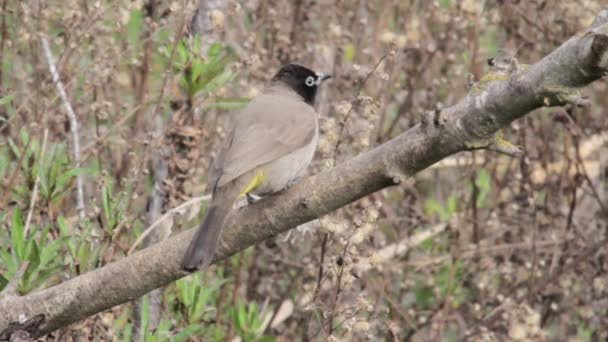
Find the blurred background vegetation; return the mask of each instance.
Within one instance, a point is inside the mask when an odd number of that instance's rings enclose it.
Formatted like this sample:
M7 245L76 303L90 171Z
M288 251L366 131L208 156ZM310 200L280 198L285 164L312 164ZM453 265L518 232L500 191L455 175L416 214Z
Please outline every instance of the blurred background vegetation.
M602 0L554 1L286 0L208 1L192 20L198 1L2 0L0 34L0 290L22 269L18 290L22 294L53 285L109 263L170 234L197 225L205 211L203 196L207 168L235 110L256 95L282 63L295 62L335 75L322 92L319 103L322 140L309 174L320 172L394 137L417 123L422 111L456 103L487 70L486 60L503 48L514 53L522 64L533 63L588 26L599 11ZM424 341L503 340L595 341L608 339L607 179L608 91L604 80L584 90L592 106L541 109L514 123L504 136L525 149L518 159L483 151L452 156L400 186L376 193L317 221L242 252L204 272L180 280L133 304L121 305L47 336L51 340L185 341L402 340ZM62 100L48 63L55 65L68 99ZM43 41L48 41L52 59L44 52ZM66 101L74 109L74 118L66 110ZM78 179L83 183L79 200ZM144 239L141 234L154 223Z

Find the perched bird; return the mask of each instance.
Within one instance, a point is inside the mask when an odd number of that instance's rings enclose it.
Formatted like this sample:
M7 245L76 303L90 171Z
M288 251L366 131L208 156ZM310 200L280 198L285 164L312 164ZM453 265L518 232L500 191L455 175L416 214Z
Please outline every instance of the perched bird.
M309 165L317 148L318 138L318 115L313 107L318 87L332 75L322 73L318 74L307 68L296 64L287 64L280 69L260 95L256 97L235 116L233 127L222 146L210 169L207 188L212 190L212 198L203 222L194 236L185 254L181 265L184 270L191 271L204 268L211 263L223 227L237 199L246 195L248 200L283 190L291 184Z

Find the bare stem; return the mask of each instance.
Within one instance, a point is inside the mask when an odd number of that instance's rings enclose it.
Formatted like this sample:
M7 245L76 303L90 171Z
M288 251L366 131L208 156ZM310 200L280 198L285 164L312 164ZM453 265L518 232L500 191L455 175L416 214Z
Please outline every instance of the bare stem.
M73 143L73 154L75 165L78 169L81 165L80 152L79 128L76 114L69 100L57 71L54 60L47 38L41 33L41 42L44 53L52 78L54 84L60 96L67 113L70 124L70 131L72 135ZM83 177L81 173L77 173L76 177L77 187L77 209L79 218L82 222L85 218L85 210L83 184Z

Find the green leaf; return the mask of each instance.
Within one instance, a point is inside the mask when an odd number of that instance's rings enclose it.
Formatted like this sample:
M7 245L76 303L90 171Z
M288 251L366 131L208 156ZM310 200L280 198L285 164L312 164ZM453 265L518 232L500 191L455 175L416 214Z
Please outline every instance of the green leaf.
M435 302L435 297L433 291L430 287L424 286L418 283L414 288L415 302L417 306L423 309L430 308Z
M141 311L140 312L141 322L140 331L145 332L147 329L148 324L149 320L149 297L145 294L142 299Z
M10 281L2 274L0 274L0 290L1 292L8 283Z
M109 226L109 222L111 218L111 206L110 189L109 191L108 186L107 184L102 187L102 207L104 215L105 220L106 218L106 222Z
M190 81L189 83L194 85L199 78L204 69L204 65L202 62L196 61L194 63L193 61L191 68L191 72L189 76Z
M122 340L126 342L128 342L132 341L132 331L133 327L131 323L127 323L127 324L124 329L123 332Z
M0 106L3 106L9 104L15 98L15 94L14 93L5 96L1 98L0 99Z
M190 324L177 334L172 337L171 340L173 342L180 342L185 341L191 336L199 332L202 328L200 325L196 324Z
M24 126L20 131L20 132L22 143L25 147L26 146L29 140L29 135L26 128Z
M222 44L218 43L214 43L210 45L207 51L207 56L212 57L218 57L220 53L222 50Z
M141 10L132 10L130 16L127 26L127 37L128 41L131 46L138 44L140 40L140 33L142 29L143 17Z
M57 178L57 184L58 184L62 186L71 178L81 174L91 174L93 173L93 169L80 167L81 168L74 168L67 171Z
M343 58L344 62L352 62L354 59L356 53L356 49L354 45L352 43L348 43L344 45L343 51Z
M439 290L442 298L445 298L446 295L452 295L456 288L460 286L463 274L463 270L462 261L456 260L455 262L449 261L442 265L440 269L435 276L435 283Z
M25 273L27 275L29 271L31 273L30 274L38 269L40 265L40 252L38 246L38 245L35 240L31 240L32 242L31 247L32 245L30 252L28 256L28 259L30 262L27 269Z
M187 49L185 44L185 40L181 40L177 45L176 47L176 51L179 63L182 68L187 64L188 60L189 51Z
M476 203L478 207L483 207L486 203L487 196L490 192L491 188L491 179L490 175L486 169L480 169L477 173L476 182L475 182L479 190Z
M25 260L25 251L24 230L22 218L22 213L20 207L15 207L13 211L12 225L11 234L12 247L15 251L20 260Z
M3 262L3 265L6 269L8 274L15 273L17 269L18 260L16 260L15 256L10 254L7 250L0 249L0 258Z
M33 291L37 289L47 282L47 280L56 274L57 274L61 271L61 267L59 266L55 266L53 267L44 269L39 271L34 279L30 281L28 288L28 292Z
M423 250L427 251L427 252L431 250L433 246L434 239L431 237L427 239L426 239L420 244Z
M56 239L46 245L42 247L40 254L40 261L43 266L48 264L56 258L58 252L61 247L68 244L70 240L68 236L63 236Z
M17 160L20 159L21 152L19 148L12 139L8 138L8 143L11 149L11 151L13 154L13 155Z
M76 254L76 250L75 241L70 237L72 237L67 226L65 222L65 218L64 217L60 215L57 219L57 224L59 228L62 238L66 238L68 242L68 250L73 260L75 259Z
M207 84L204 88L208 91L213 91L222 86L231 80L234 76L234 74L230 71L226 71L212 78Z
M448 198L447 207L447 211L444 218L442 219L447 220L448 220L452 214L454 214L457 210L458 200L456 196L452 195L451 194Z

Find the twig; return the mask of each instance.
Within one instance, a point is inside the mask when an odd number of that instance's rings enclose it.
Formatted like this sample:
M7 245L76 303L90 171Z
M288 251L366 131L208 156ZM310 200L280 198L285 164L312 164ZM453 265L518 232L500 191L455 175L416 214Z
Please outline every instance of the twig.
M135 249L153 230L156 227L166 219L171 216L177 213L181 210L190 206L210 199L212 195L205 195L203 196L195 197L183 203L176 207L169 210L157 220L148 227L138 238L133 244L127 253L127 255L131 254Z
M321 247L321 253L319 265L318 276L316 287L314 291L313 297L312 301L315 302L314 301L317 297L320 291L323 277L324 270L324 266L323 265L326 252L326 248L328 240L329 233L324 233L324 234Z
M45 129L44 133L43 142L40 152L38 167L38 169L34 185L30 202L30 205L24 228L24 237L27 237L30 226L31 220L36 202L39 183L40 181L40 173L42 172L43 158L46 150L48 135L48 129Z
M47 38L43 35L41 35L40 39L53 81L61 98L70 121L70 129L73 141L73 147L74 161L77 168L80 168L80 144L77 118L75 113L59 77L49 45ZM85 210L83 186L83 178L82 173L77 173L77 209L79 218L82 222L85 218Z
M3 2L1 12L2 10L2 22L0 25L0 61L0 65L4 65L4 51L5 43L7 39L8 35L7 24L7 18L10 17L6 14L7 8L8 0L4 0ZM0 68L0 80L2 80L2 69L4 68Z
M377 69L382 62L387 58L389 54L388 53L383 55L369 72L361 83L356 93L355 97L351 106L344 118L340 124L340 130L338 136L338 142L337 140L334 150L333 163L335 166L339 148L342 143L342 137L349 117L352 112L365 85L370 78Z
M168 70L171 70L175 56L177 48L182 36L182 32L184 31L185 23L186 23L187 11L184 11L184 14L179 25L174 38L173 44L167 65L168 65ZM153 118L160 108L164 97L165 90L168 80L169 76L172 72L168 71L164 75L160 91L160 92L153 110L152 114ZM187 1L184 3L187 4ZM186 6L183 7L186 8Z

